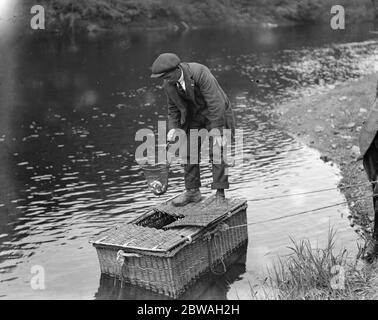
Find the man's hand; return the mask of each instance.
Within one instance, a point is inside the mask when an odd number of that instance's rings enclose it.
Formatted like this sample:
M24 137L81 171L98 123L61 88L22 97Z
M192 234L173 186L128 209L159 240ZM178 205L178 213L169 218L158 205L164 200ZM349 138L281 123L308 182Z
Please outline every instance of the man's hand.
M169 131L167 135L167 138L168 142L172 142L175 141L176 133L176 129L173 129L169 130Z

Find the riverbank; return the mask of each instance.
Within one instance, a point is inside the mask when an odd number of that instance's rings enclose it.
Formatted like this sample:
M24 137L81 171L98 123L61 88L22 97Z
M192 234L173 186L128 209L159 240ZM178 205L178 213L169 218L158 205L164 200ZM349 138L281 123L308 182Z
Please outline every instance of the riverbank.
M366 183L367 178L361 161L356 160L359 155L358 138L362 123L366 119L368 112L376 94L378 72L359 79L355 79L339 84L321 93L313 94L277 107L275 114L276 119L293 135L308 146L318 149L321 153L321 158L326 162L332 162L339 166L342 176L339 186L346 198L350 209L350 224L363 239L369 239L373 224L373 212L370 185ZM378 269L375 264L368 267L369 275L377 275ZM357 187L343 188L343 186L364 184ZM371 298L375 293L368 293Z
M337 85L328 91L318 94L314 94L280 106L276 110L276 117L295 137L311 147L318 149L321 153L324 161L332 161L340 167L342 178L340 185L341 190L345 195L348 201L351 212L350 220L356 231L363 236L368 236L371 231L373 217L372 200L366 197L371 195L371 187L367 183L367 178L361 161L356 160L359 155L358 138L362 123L365 119L375 96L378 74L372 74L357 80L352 80ZM361 184L366 183L364 185L352 188L341 188L347 185ZM354 200L364 197L361 201Z
M302 240L299 243L292 239L291 254L286 259L278 261L269 272L268 282L271 289L267 291L272 293L266 296L265 299L286 300L376 300L378 297L378 274L374 265L365 265L362 259L351 257L346 249L335 253L335 240L336 232L331 229L329 229L328 242L324 247L314 247L308 239Z
M256 24L268 27L273 27L279 25L308 24L323 22L329 23L330 16L330 8L335 4L344 5L346 14L346 18L349 23L355 21L361 22L374 19L376 10L370 0L304 0L261 0L251 1L237 0L233 1L225 0L216 1L208 0L202 1L174 0L114 0L110 1L100 0L84 0L80 1L66 0L42 0L49 18L47 22L48 28L64 29L70 27L76 26L80 28L84 27L92 31L98 30L131 27L154 28L187 29L218 24L227 25L247 25Z

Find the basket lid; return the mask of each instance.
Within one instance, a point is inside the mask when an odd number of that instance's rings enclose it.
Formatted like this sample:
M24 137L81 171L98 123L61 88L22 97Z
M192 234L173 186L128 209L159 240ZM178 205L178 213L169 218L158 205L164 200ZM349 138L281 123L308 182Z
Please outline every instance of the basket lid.
M162 204L153 208L153 212L161 212L176 217L181 218L165 226L163 230L139 225L133 221L116 227L103 233L98 239L91 241L93 245L105 246L135 252L147 251L152 254L172 254L172 249L181 247L186 242L191 242L193 237L221 222L221 221L239 211L247 206L246 201L239 199L227 199L224 205L220 206L215 204L215 196L204 199L200 203L189 204L184 207L174 207L170 202Z
M186 228L183 230L165 230L140 226L130 223L125 224L116 226L116 227L103 233L99 238L91 242L95 245L102 245L110 247L116 247L122 249L130 249L155 252L165 252L176 246L182 242L185 242L186 238L199 229L197 228Z
M231 215L240 209L246 207L246 201L242 199L225 199L225 203L220 206L216 204L215 196L211 196L211 197L204 199L200 202L196 203L191 203L183 207L174 207L171 202L165 203L153 208L156 211L165 213L174 216L182 217L182 218L164 227L165 229L169 229L187 226L208 227L218 222L224 218Z

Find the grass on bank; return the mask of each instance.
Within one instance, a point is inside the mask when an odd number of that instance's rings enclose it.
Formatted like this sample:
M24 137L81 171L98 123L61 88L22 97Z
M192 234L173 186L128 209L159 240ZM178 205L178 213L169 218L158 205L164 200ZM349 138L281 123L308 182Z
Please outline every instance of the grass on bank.
M267 285L272 293L269 298L283 300L303 300L352 299L378 299L378 278L376 266L364 264L360 259L363 252L363 247L359 247L357 258L349 258L347 250L335 253L335 232L330 230L327 244L324 249L314 248L309 240L304 240L297 242L292 239L291 253L284 259L279 259L268 272L268 276Z

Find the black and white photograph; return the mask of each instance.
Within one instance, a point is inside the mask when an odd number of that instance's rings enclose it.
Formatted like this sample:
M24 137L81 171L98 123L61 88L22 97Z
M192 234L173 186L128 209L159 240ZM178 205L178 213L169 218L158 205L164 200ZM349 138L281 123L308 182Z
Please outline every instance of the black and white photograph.
M0 0L0 300L127 300L134 305L126 312L135 319L192 317L249 314L245 302L268 300L377 300L378 294L378 0Z

